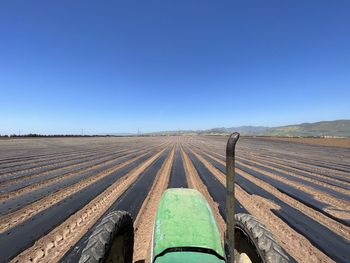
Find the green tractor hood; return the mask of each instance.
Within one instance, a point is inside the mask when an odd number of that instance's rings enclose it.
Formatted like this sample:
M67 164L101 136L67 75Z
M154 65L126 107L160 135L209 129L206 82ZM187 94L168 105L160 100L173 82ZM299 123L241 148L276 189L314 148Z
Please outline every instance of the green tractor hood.
M176 188L165 191L161 199L157 212L153 235L153 248L151 258L152 262L159 263L196 262L207 263L205 262L217 263L221 263L225 262L225 255L222 246L220 233L209 205L205 199L198 191L191 189L179 189Z

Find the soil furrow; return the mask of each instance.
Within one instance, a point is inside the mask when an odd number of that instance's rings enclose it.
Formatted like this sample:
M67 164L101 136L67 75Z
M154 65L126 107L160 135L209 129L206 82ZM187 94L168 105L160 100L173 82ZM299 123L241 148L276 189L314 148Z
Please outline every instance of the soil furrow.
M183 160L184 166L186 173L186 178L188 183L188 187L191 188L198 190L206 199L209 204L211 208L219 229L221 234L221 238L223 242L224 240L224 235L226 228L226 224L219 210L219 206L217 202L215 202L213 198L210 194L207 187L203 182L199 176L199 175L196 169L188 156L185 152L183 148L181 146L181 155Z
M307 168L309 167L297 162L290 162L292 161L285 158L282 158L284 159L269 157L271 158L266 158L266 156L257 155L253 154L253 160L258 160L266 162L271 162L275 165L281 166L285 168L287 168L293 172L298 172L302 174L303 175L309 175L316 176L323 179L323 180L327 180L324 182L332 181L340 184L341 185L350 185L350 181L347 177L337 175L334 173L329 174L329 173L325 174L321 169L317 169L314 167L316 169Z
M169 181L171 169L174 164L173 160L174 160L175 149L174 147L158 172L156 176L155 181L138 214L134 224L135 231L134 232L134 247L133 262L141 261L146 259L149 254L151 242L154 223L159 202L163 193L166 189Z
M70 189L71 186L75 186L84 185L92 183L101 178L100 174L104 175L108 174L112 171L118 168L123 161L127 162L129 158L134 159L138 154L134 154L130 155L123 156L106 165L92 169L85 173L83 173L77 176L72 176L63 181L58 181L58 182L39 189L33 190L29 189L30 192L2 202L0 206L0 213L4 215L12 213L20 209L25 206L37 201L47 196L52 196L58 191L63 196L62 192L65 192L66 188ZM141 155L141 151L139 155Z
M41 170L49 168L55 168L56 166L60 167L63 165L78 163L83 159L85 161L84 159L89 160L93 159L100 155L102 153L106 153L101 151L99 152L90 153L88 154L84 153L80 155L78 155L73 158L70 156L64 156L59 158L58 157L56 161L46 161L46 160L35 163L31 163L27 165L21 166L14 166L17 168L11 168L7 170L4 170L0 172L1 182L3 182L6 177L14 178L14 176L23 177L27 175L28 174L32 174L36 172L40 169ZM111 151L107 151L107 154L113 153L116 150L109 150Z
M293 158L286 158L280 159L280 157L278 157L269 156L270 161L272 159L278 163L284 164L289 166L290 167L298 170L316 174L319 174L329 178L335 178L341 181L345 182L350 183L350 180L349 175L332 170L331 170L322 169L313 164L302 164L299 162L293 160Z
M46 235L37 240L33 246L27 249L15 257L11 262L56 262L82 237L111 206L137 179L142 172L164 153L165 149L164 149L159 152L139 165L116 180L107 188L103 192L99 192L94 199L87 203L77 212L71 216Z
M173 136L82 138L48 138L0 140L0 213L4 213L0 218L0 262L12 259L18 262L77 262L92 230L109 211L120 209L127 210L135 219L135 249L134 260L141 262L148 260L153 224L161 194L166 188L179 187L191 187L199 190L209 202L222 234L225 229L225 147L228 136ZM349 262L350 232L350 151L346 148L294 143L292 139L279 140L272 138L258 138L241 136L236 148L236 210L244 210L255 216L271 230L277 240L294 259L300 262Z
M59 160L68 158L72 158L82 156L82 157L87 156L93 154L97 154L102 151L100 150L107 151L120 150L119 147L112 147L114 146L106 148L100 149L89 149L71 152L69 153L60 152L56 154L52 155L50 154L44 155L40 155L39 159L34 157L30 158L30 157L23 161L19 160L15 163L7 162L4 163L8 165L6 167L4 164L0 165L0 170L1 172L6 169L9 168L20 168L27 165L30 165L34 167L40 165L40 163L50 163L56 161L54 160Z
M156 175L160 169L166 158L168 151L167 149L152 165L145 169L129 187L110 207L96 222L71 249L68 250L65 254L59 261L67 263L72 262L77 262L81 255L82 250L87 244L89 236L91 235L94 229L99 223L105 215L112 211L121 210L128 211L132 217L136 219L134 223L134 228L136 225L137 217L140 213L140 209L147 198L147 195L149 195L150 189L155 179Z
M307 249L311 254L309 255L317 254L318 260L322 260L325 256L323 252L333 259L338 262L346 262L346 258L345 253L348 242L324 226L313 220L314 217L308 217L296 209L284 202L282 198L272 195L279 191L268 189L271 191L265 191L261 184L255 184L252 182L247 180L242 176L241 171L237 169L237 184L246 191L245 195L249 194L253 197L257 196L256 203L265 201L270 212L274 214L281 220L285 221L292 229L305 236L304 237L297 235L300 238L292 242L298 242L297 246L300 247L305 241L306 236L310 245ZM214 171L215 167L202 158L202 161L212 168L217 176L222 177L221 182L225 184L225 175L220 170ZM295 252L291 253L291 248L289 242L291 241L280 240L281 243L286 245L285 249L294 257ZM276 235L280 235L280 228L273 233ZM220 160L222 165L221 170L224 170L224 162ZM242 204L247 204L252 202L252 197L250 200ZM286 225L281 225L281 221L278 225L286 229ZM237 191L237 199L241 198L240 194ZM251 213L256 213L260 210L257 210ZM272 225L270 229L274 229ZM332 249L328 248L332 245ZM278 219L275 219L276 224Z
M325 192L333 197L342 199L346 201L350 201L350 191L345 189L333 186L328 183L321 182L318 177L314 178L308 177L306 178L297 174L286 171L266 165L259 162L240 158L239 157L238 161L244 164L256 167L267 172L275 174L279 176L295 182L298 182L311 187L318 190Z
M284 222L270 211L273 209L279 209L279 207L275 204L266 199L256 195L249 194L241 188L241 186L236 184L235 187L236 197L248 210L248 212L260 219L272 232L282 246L287 252L291 258L301 262L298 256L300 252L311 260L307 262L318 262L319 258L327 260L323 262L331 262L329 259L314 247L304 237L297 234L294 230L289 228ZM207 161L197 154L196 154L207 168L214 174L223 185L226 185L225 174L218 170ZM298 251L296 254L295 248L300 247L303 242L307 246L303 247L303 251ZM286 235L281 235L281 230L285 231ZM314 257L315 253L320 257Z
M177 145L174 159L174 162L172 166L170 177L169 181L168 188L187 188L187 182L186 178L185 171L181 157L179 147L179 145Z
M19 192L15 195L17 195L27 187L34 187L38 184L45 184L51 181L56 180L60 178L64 178L72 174L82 172L89 169L99 165L113 161L116 158L124 154L128 154L126 150L125 152L117 153L100 158L96 158L79 164L70 165L60 169L48 171L40 174L35 174L35 176L30 178L19 178L0 186L0 200L7 199L9 195L10 195L14 192Z
M70 159L66 161L60 162L56 164L43 165L38 167L36 167L29 169L22 170L19 172L11 173L7 173L2 176L0 184L2 186L14 183L23 180L27 180L32 178L39 177L45 174L52 172L58 172L64 169L74 167L91 162L97 158L102 158L107 157L114 152L108 152L110 153L102 154L92 155L87 158L83 157L74 159Z
M258 178L261 178L265 181L269 183L281 191L287 194L305 204L313 208L337 221L342 223L350 227L350 217L349 202L339 199L334 198L334 197L316 190L310 187L297 182L294 182L283 179L278 176L269 172L263 171L253 166L246 165L242 165L238 161L237 167L242 170L248 173L253 175Z
M88 188L88 187L93 186L98 182L102 182L103 187L103 179L107 178L112 178L120 176L126 171L131 169L144 160L150 155L148 154L144 154L128 160L121 164L116 166L93 177L90 177L83 181L70 186L61 190L57 192L20 209L14 212L1 217L0 229L2 233L3 232L25 221L36 215L42 211L65 200L71 198L69 197L73 195Z
M23 196L25 193L29 193L36 190L35 195L42 196L43 193L48 194L52 192L49 188L57 188L62 182L67 184L70 180L74 179L77 181L82 178L94 172L96 173L113 165L113 163L117 161L118 158L124 158L127 156L132 156L134 152L140 153L145 151L143 147L137 150L128 151L116 154L103 159L98 159L87 166L85 165L82 167L76 168L72 168L61 173L56 172L52 178L51 176L45 180L46 176L39 178L37 183L34 183L27 186L19 189L15 191L9 191L0 195L0 201L4 202L0 206L0 210L4 210L1 208L7 199L17 198L21 196L23 200L27 200L26 203L31 202ZM155 147L147 147L148 152ZM47 191L43 188L47 187ZM42 194L38 194L41 190ZM57 185L57 187L54 186Z
M342 191L342 189L349 190L350 190L350 184L343 181L341 181L335 178L331 178L321 175L299 170L285 165L274 163L270 161L264 159L258 158L254 156L254 158L247 159L247 160L256 162L260 164L265 165L274 169L279 170L283 172L287 172L291 174L299 175L305 178L312 178L314 183L320 182L325 186L330 185L327 187L331 187L334 189L340 191Z
M237 167L246 172L253 175L258 178L263 178L263 180L271 184L278 189L303 203L336 220L350 227L350 212L349 210L350 204L345 200L340 199L312 187L310 182L305 182L305 180L301 180L287 174L283 174L273 170L261 170L258 165L254 164L254 166L250 165L245 162L237 161ZM223 159L222 154L219 158ZM301 181L305 183L303 185Z
M9 158L5 158L0 160L0 165L1 169L11 167L15 167L22 164L21 162L34 162L44 160L46 159L49 160L52 158L59 158L62 156L72 155L84 153L86 151L79 150L81 151L73 151L63 152L40 154L18 157ZM20 162L20 164L17 163Z
M332 219L316 210L315 210L293 198L288 195L281 192L270 184L256 177L237 168L236 167L238 185L240 182L243 188L244 182L241 180L245 178L256 185L260 186L264 190L272 194L289 205L298 209L306 215L316 220L320 223L327 227L340 236L342 236L350 241L350 228ZM225 162L207 153L204 153L207 155L202 157L204 158L216 168L224 174L225 168Z
M224 185L198 160L188 148L184 151L186 152L191 161L196 169L200 177L203 182L207 187L210 194L218 205L221 216L226 220L226 189ZM234 208L235 213L243 213L247 212L245 208L237 201Z

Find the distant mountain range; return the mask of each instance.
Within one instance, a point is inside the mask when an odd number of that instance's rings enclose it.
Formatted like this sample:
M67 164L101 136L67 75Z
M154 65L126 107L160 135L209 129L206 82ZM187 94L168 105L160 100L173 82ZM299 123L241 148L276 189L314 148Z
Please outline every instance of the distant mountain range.
M234 131L241 133L242 135L261 136L275 136L298 137L350 137L350 120L337 120L333 121L324 121L312 123L304 123L300 124L283 126L275 127L253 126L243 126L227 128L224 127L220 128L216 128L205 130L193 130L171 131L156 132L150 134L159 135L188 134L209 134L213 135L218 134L228 134Z

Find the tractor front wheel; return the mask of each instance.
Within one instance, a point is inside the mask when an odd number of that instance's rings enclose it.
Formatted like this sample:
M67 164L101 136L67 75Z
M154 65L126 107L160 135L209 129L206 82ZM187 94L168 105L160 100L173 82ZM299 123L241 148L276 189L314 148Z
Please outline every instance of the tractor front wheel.
M280 246L274 239L270 231L261 223L254 217L248 214L240 213L235 215L235 248L239 254L245 253L249 258L251 262L276 263L289 262L289 258L284 251Z
M98 225L89 238L87 245L82 252L79 263L99 263L103 262L118 263L131 263L133 256L133 244L134 240L133 223L131 216L125 211L115 211L110 213L102 219L101 223Z

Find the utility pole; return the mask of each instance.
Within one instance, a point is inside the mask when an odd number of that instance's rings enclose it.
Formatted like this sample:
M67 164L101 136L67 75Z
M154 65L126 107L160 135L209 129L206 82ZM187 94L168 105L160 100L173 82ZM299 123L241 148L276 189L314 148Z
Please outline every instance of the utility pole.
M81 135L84 136L84 131L82 127L81 131Z

